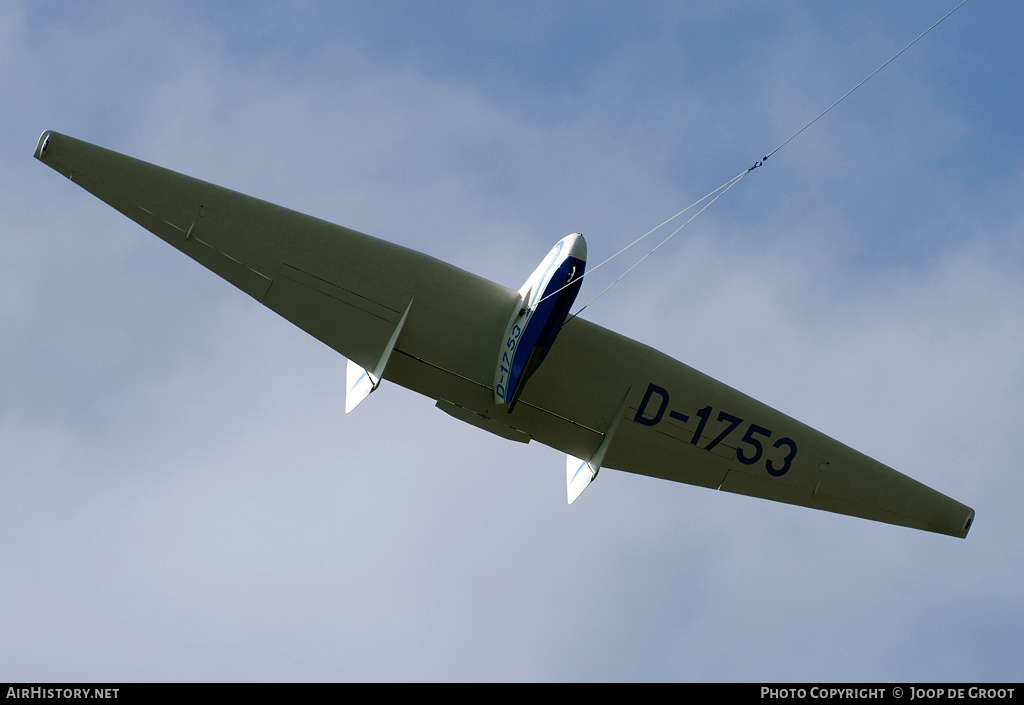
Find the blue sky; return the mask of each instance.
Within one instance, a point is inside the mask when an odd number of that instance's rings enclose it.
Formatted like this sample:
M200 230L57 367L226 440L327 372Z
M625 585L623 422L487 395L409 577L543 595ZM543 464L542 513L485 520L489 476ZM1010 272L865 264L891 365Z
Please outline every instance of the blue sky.
M1022 415L1024 165L1021 9L1017 3L973 0L751 175L583 315L653 346L974 507L977 521L966 541L608 471L566 508L562 456L548 447L508 443L453 420L413 393L386 383L352 415L344 415L344 360L31 158L38 134L53 129L417 249L517 289L557 238L581 230L597 263L774 148L956 4L952 2L772 3L36 3L13 0L0 6L0 210L9 264L0 288L0 595L0 679L26 681L151 680L342 680L1019 681L1024 623L1018 422ZM593 274L579 296L587 301L634 261L630 253Z

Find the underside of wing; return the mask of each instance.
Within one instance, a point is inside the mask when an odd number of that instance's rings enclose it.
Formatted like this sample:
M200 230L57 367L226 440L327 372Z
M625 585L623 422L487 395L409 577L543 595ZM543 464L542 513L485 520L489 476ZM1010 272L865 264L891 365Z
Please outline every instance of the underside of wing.
M624 390L631 390L617 430L604 461L605 467L965 538L975 515L970 508L709 377L649 347L576 318L566 324L548 360L524 394L522 401L597 429L609 426L607 415L614 410ZM565 448L570 455L586 457L587 448Z
M417 389L421 376L430 384L440 379L443 387L453 379L489 390L495 347L518 297L517 292L417 252L48 130L41 137L34 156L136 222L364 368L375 371L384 352L394 348L385 376L401 375L406 385Z
M437 406L450 415L513 441L538 441L568 453L567 478L570 503L597 476L600 466L961 537L965 537L973 520L973 510L655 350L575 317L566 321L545 359L525 386L514 407L495 401L495 364L507 324L521 302L519 293L423 254L53 132L41 136L35 156L168 243L350 359L351 407L387 379L437 400Z

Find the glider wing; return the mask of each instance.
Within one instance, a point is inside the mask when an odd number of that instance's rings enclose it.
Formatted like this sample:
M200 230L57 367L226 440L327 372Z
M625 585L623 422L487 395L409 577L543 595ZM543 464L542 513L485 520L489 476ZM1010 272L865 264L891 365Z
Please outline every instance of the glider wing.
M566 322L511 413L494 398L495 361L506 326L521 305L520 293L417 252L50 131L40 137L35 156L148 230L348 358L355 365L353 386L361 385L361 400L384 378L431 397L444 412L513 441L535 440L566 452L570 502L604 467L964 537L974 517L971 509L649 347L575 317Z

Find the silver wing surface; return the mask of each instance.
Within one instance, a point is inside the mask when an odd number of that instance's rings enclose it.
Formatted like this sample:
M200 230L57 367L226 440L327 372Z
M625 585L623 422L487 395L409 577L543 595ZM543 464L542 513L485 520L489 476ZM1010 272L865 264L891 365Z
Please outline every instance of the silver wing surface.
M965 537L973 520L973 510L657 351L576 317L566 322L545 361L530 380L512 414L494 402L493 379L496 359L511 312L519 305L519 293L445 263L435 258L50 131L42 134L34 156L360 366L371 369L384 356L388 361L382 377L437 400L437 407L456 417L514 441L536 440L579 458L591 458L600 447L605 467L961 537Z

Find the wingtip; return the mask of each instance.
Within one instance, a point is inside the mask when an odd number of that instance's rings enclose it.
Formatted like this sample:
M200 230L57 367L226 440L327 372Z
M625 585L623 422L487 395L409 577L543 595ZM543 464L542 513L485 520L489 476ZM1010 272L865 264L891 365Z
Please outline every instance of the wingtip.
M969 509L968 513L961 530L960 538L966 538L970 529L973 524L975 516L975 513L973 509Z

